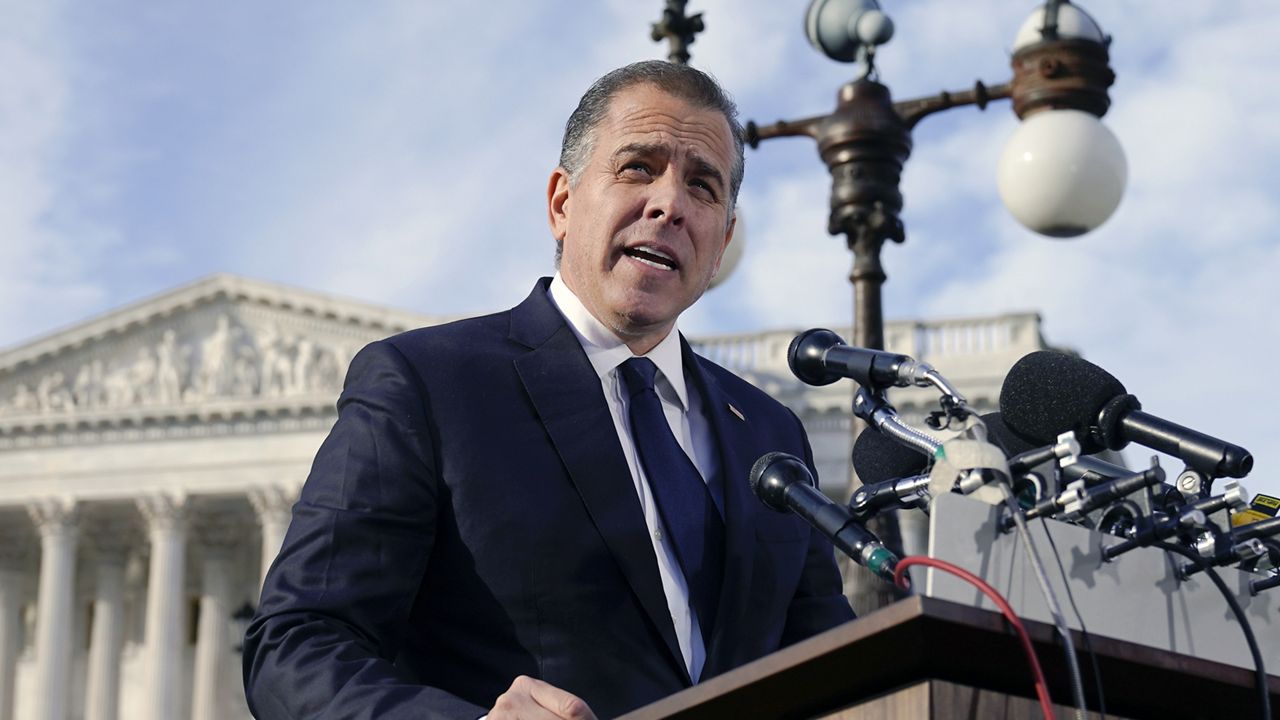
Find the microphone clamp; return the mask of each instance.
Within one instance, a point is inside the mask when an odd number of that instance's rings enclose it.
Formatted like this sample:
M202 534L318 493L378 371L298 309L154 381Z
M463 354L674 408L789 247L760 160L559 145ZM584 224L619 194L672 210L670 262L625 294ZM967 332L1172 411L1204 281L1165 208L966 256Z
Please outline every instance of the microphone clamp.
M1101 547L1101 556L1104 562L1108 562L1122 554L1135 548L1161 542L1182 532L1207 526L1208 519L1204 511L1194 507L1182 508L1178 513L1141 530L1135 537L1114 545Z
M917 508L926 510L931 499L929 491L930 476L925 474L861 485L853 494L847 507L855 518L866 519L884 509L910 509Z
M934 456L941 444L938 440L904 423L900 420L896 410L884 398L882 391L873 391L864 386L859 388L853 399L853 414L864 421L883 434L892 438L900 443L914 448L930 457Z

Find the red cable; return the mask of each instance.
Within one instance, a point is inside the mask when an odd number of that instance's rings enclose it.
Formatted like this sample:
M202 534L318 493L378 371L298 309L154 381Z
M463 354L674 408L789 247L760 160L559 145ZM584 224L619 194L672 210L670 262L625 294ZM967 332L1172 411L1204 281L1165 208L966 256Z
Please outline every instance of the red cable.
M980 590L998 606L1005 617L1015 628L1034 675L1036 691L1045 720L1053 720L1055 716L1049 695L1046 680L1033 648L1027 631L1007 601L990 585L974 574L960 567L944 561L925 556L911 556L900 559L894 572L894 583L904 590L909 589L910 580L905 574L905 570L914 565L923 565L943 570L969 582Z

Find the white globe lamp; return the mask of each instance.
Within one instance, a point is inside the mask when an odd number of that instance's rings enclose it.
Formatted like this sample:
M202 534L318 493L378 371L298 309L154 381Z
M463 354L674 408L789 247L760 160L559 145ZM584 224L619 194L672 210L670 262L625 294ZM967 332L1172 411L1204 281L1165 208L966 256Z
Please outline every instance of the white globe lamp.
M1119 141L1099 120L1110 104L1105 91L1115 77L1107 65L1109 39L1088 13L1064 0L1051 0L1031 14L1018 31L1013 48L1014 81L1013 88L1014 110L1023 121L1008 142L997 166L997 185L1004 204L1017 220L1032 231L1054 238L1072 238L1097 228L1114 213L1122 197L1129 170Z
M1095 116L1080 110L1042 110L1025 119L1007 143L998 164L997 181L1000 196L1006 207L1021 224L1035 232L1054 238L1070 238L1086 233L1098 227L1110 217L1120 203L1127 179L1127 164L1119 140Z

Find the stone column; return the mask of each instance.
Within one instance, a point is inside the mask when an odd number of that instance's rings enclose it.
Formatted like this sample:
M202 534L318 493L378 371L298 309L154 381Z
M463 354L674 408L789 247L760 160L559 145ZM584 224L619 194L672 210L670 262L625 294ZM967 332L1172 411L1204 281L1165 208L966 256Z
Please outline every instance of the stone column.
M282 486L275 485L255 488L249 491L249 499L256 513L262 532L262 561L259 587L272 563L279 552L291 518L291 508L295 497L294 493Z
M13 720L15 703L15 678L16 662L20 647L23 571L29 548L27 533L10 528L0 530L0 720Z
M66 720L69 696L73 617L74 581L76 554L78 507L76 501L69 499L47 499L29 504L28 511L39 531L41 539L41 551L36 630L36 705L39 720Z
M187 525L187 507L185 497L178 495L156 494L138 499L138 506L147 523L150 542L150 559L145 623L146 671L144 678L144 713L151 720L169 720L181 717L179 706L180 684L183 680L184 608L184 580Z
M85 720L118 720L121 653L123 645L124 611L124 578L130 527L115 523L101 525L92 531L90 538L96 553L96 582L87 676L85 703Z
M199 534L200 546L203 550L202 580L192 702L192 720L216 720L226 714L219 712L219 700L222 695L224 668L228 661L232 566L231 555L237 539L242 536L240 524L230 515L219 515L206 518L200 523Z

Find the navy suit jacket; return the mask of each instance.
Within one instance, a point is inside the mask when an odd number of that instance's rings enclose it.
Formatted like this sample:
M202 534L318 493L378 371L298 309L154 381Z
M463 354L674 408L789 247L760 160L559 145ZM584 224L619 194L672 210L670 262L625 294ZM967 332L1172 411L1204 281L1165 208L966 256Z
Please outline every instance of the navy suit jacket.
M508 312L405 333L367 346L353 360L339 404L339 418L317 455L280 552L265 581L260 606L245 638L244 675L249 704L257 718L477 718L523 673L578 694L603 718L612 717L690 686L667 607L653 546L600 383L577 339L548 298L544 278L523 303ZM687 376L701 395L719 448L727 538L724 586L703 675L709 678L852 618L828 542L798 518L766 509L747 488L748 470L759 455L779 449L811 460L809 446L797 417L767 395L682 345Z

